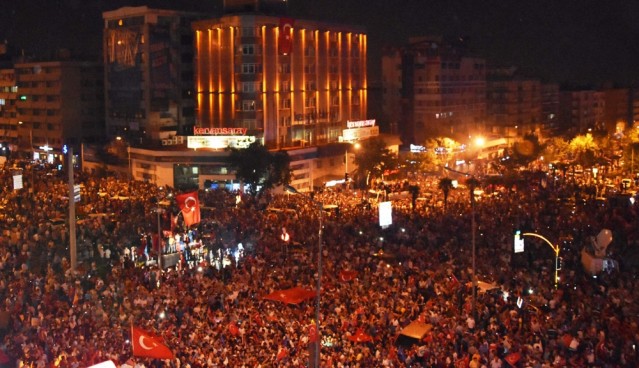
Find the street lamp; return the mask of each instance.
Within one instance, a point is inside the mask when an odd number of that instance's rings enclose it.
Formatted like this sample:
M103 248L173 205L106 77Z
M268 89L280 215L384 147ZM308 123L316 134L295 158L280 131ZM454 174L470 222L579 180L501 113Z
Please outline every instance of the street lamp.
M298 191L293 187L289 185L285 185L284 188L287 192L301 195L318 207L319 213L318 245L318 272L316 296L316 317L315 326L318 338L317 338L315 350L315 364L312 364L313 367L320 367L321 336L320 327L320 312L321 290L322 268L322 229L323 225L322 221L323 215L323 204L317 201L308 195L304 195Z

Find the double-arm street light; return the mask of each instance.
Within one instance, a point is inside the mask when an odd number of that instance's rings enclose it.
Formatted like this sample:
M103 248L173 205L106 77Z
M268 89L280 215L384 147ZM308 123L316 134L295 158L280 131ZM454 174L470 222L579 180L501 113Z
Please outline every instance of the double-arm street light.
M316 289L316 309L315 328L317 332L317 339L315 349L314 364L311 364L312 367L320 367L320 360L321 356L320 352L321 348L320 316L321 300L321 295L322 263L322 229L323 225L322 221L323 215L323 204L309 196L299 192L293 187L287 184L284 188L287 192L301 195L318 208L319 214L318 245L318 259L317 263L318 273Z

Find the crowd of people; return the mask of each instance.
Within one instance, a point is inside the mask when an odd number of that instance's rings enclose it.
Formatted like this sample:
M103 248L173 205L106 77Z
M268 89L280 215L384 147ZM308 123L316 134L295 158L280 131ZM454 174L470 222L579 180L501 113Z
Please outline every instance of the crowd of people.
M436 177L415 179L420 198L393 196L393 225L380 229L375 200L365 191L341 188L306 194L267 193L256 199L224 190L199 191L202 221L193 227L198 241L206 248L203 259L158 271L151 239L157 231L157 202L173 198L177 191L137 181L131 182L79 173L75 179L83 188L78 210L77 243L79 266L73 271L70 264L68 228L52 220L66 216L69 189L64 179L42 165L28 165L23 168L24 189L12 190L12 169L1 171L2 208L0 250L0 359L10 367L86 367L109 359L121 367L306 367L310 361L309 327L315 323L315 298L289 305L263 298L271 292L297 287L316 291L319 231L321 215L322 269L319 333L321 367L634 367L638 365L639 313L633 253L639 239L637 205L566 204L554 197L557 190L534 185L504 190L477 198L472 208L468 190L454 189L445 203ZM580 251L603 227L611 230L615 239L609 248L620 259L621 269L593 276L582 269ZM132 356L131 325L159 335L175 355L174 359L161 360ZM554 253L542 243L527 240L525 253L513 254L513 234L516 229L542 234L560 243L563 262L558 285L554 284ZM429 327L418 339L401 335L402 330L414 321ZM240 243L244 250L243 257L221 262L212 255L233 253ZM473 290L473 245L476 250L476 279L494 288ZM178 211L172 203L161 216L162 229L170 228L171 214ZM330 205L329 210L319 210L317 204ZM173 231L186 231L182 223Z

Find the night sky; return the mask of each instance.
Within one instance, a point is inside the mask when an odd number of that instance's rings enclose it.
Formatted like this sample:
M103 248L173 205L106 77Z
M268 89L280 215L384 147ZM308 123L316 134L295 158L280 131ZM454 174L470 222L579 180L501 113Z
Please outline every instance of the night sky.
M361 25L366 27L369 35L370 81L379 80L378 60L382 45L405 43L410 35L443 35L448 41L463 38L474 53L486 57L489 63L518 66L529 75L538 77L545 81L584 85L608 82L626 85L639 81L639 1L633 0L410 0L289 0L291 15L295 17ZM184 0L21 0L17 1L4 1L0 13L0 39L6 39L14 46L30 54L46 55L57 48L67 48L78 54L96 58L100 51L102 26L101 12L125 6L147 5L151 7L200 11L218 15L222 1Z

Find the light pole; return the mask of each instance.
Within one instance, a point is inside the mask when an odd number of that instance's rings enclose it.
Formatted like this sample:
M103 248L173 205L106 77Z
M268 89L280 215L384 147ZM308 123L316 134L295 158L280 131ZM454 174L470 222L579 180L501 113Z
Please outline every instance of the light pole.
M317 332L317 339L315 349L315 357L314 355L315 364L311 364L311 366L318 368L322 365L320 364L321 352L320 354L321 346L320 318L321 296L322 262L322 232L323 204L319 202L307 195L302 196L318 207L319 212L318 247L318 261L317 265L318 269L317 287L316 294L316 315L315 328ZM302 193L298 192L295 188L289 185L287 185L283 188L288 192L302 195Z
M548 245L549 245L554 252L555 254L555 273L554 282L555 288L557 288L559 279L558 273L559 267L559 261L560 249L559 245L553 245L548 239L541 235L534 233L523 233L520 235L525 236L530 236L538 238L542 240Z
M475 208L475 201L476 203L474 192L479 183L474 177L471 177L466 181L470 191L471 211L471 235L472 257L472 309L473 317L476 321L477 278L476 275L476 231Z

